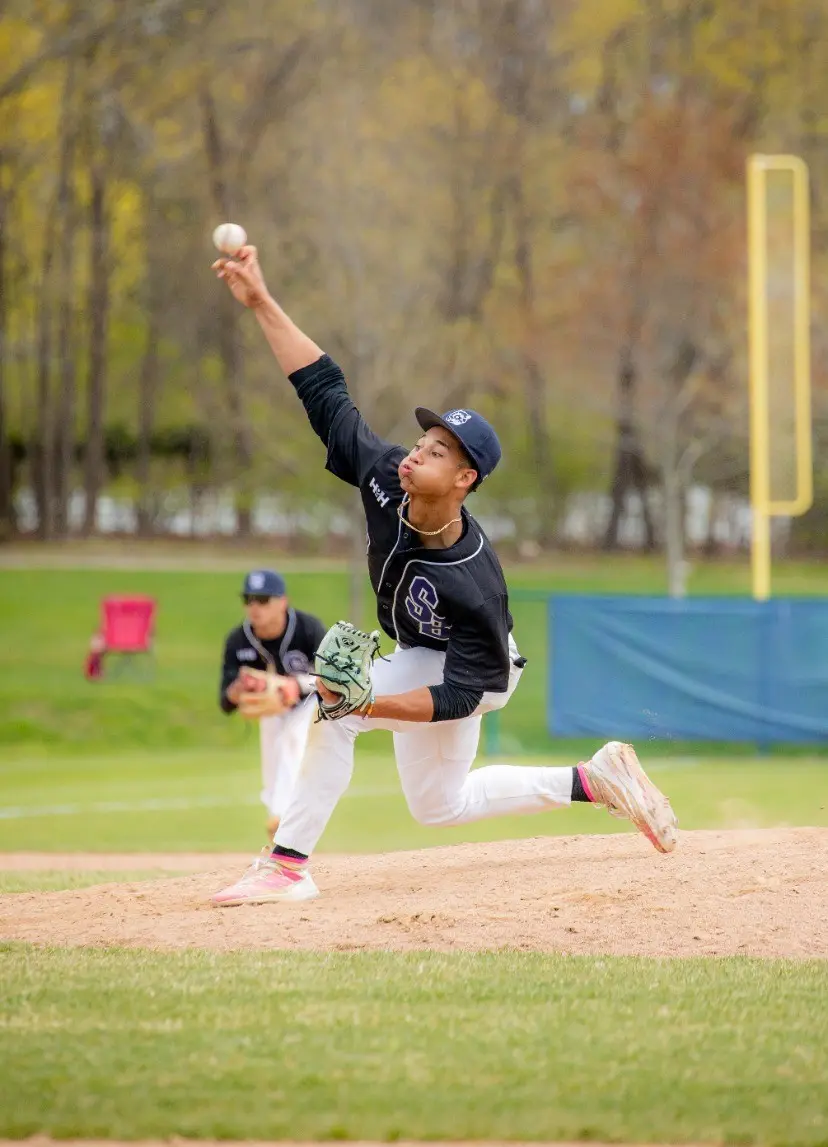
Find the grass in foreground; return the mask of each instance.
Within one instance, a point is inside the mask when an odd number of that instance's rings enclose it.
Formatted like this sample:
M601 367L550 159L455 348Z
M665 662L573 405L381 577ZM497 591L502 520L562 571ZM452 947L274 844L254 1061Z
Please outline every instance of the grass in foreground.
M828 964L817 962L573 958L507 953L451 956L431 954L158 954L105 950L40 950L16 944L1 950L3 1071L0 1075L0 1135L17 1138L44 1132L58 1137L298 1139L499 1138L509 1139L820 1144L828 1140L828 1012Z
M55 756L4 760L0 766L0 846L3 850L84 851L257 851L264 842L264 810L257 800L260 783L256 747L252 745L244 752L217 751L151 752L105 755L80 759ZM646 767L672 800L682 828L734 828L788 825L828 825L828 763L819 759L719 759L657 760L639 746ZM544 835L629 831L628 825L594 808L579 806L535 816L501 818L447 830L418 826L406 808L391 754L359 752L353 785L339 805L320 845L323 851L367 852ZM574 764L580 756L557 756L525 763Z
M85 888L105 883L123 883L154 880L177 875L178 874L156 869L138 869L130 871L85 870L79 871L61 870L56 868L49 870L0 871L0 894L42 892Z

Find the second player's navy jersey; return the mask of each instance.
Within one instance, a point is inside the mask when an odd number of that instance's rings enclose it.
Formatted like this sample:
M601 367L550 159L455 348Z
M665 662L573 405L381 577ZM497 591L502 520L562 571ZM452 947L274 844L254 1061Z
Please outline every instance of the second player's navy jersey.
M290 376L314 429L327 447L327 468L338 477L359 488L367 521L369 574L377 598L379 622L383 630L403 647L422 646L447 653L443 680L457 686L501 693L507 689L510 663L509 640L512 625L504 576L499 562L481 527L466 510L462 509L463 536L447 549L423 548L418 535L399 517L409 501L400 484L397 467L409 451L382 439L372 431L351 401L341 369L327 355Z
M285 630L280 637L271 639L258 638L248 619L227 635L224 648L219 695L219 702L224 712L231 713L236 707L227 699L226 691L243 668L264 669L280 675L302 678L313 671L314 656L326 632L323 623L313 615L290 607L287 614ZM312 685L302 693L312 692Z

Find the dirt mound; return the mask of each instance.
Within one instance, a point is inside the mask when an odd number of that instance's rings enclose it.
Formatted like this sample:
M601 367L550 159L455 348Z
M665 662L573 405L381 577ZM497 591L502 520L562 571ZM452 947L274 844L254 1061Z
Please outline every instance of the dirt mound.
M143 882L112 883L82 890L0 895L0 938L63 945L121 945L157 948L360 950L377 949L477 950L502 948L573 953L667 956L748 954L761 956L828 957L828 829L808 828L759 831L682 833L678 851L668 858L657 855L642 837L633 835L558 837L354 857L319 857L313 872L324 895L308 904L215 909L208 901L212 893L239 876L239 867L224 865L196 874ZM141 856L141 867L157 867L157 857ZM96 866L104 868L108 858L99 855Z

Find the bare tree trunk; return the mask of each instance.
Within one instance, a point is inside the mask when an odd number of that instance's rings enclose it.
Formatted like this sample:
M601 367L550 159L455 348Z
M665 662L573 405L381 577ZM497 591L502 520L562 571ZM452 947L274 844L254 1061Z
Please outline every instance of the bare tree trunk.
M155 515L153 493L151 485L151 450L159 372L158 342L160 333L161 299L158 283L159 271L153 253L149 249L148 256L146 295L147 321L145 344L139 380L139 392L137 478L139 487L138 500L138 531L141 536L151 536L154 532Z
M252 439L244 408L244 383L238 306L226 290L221 295L217 342L222 365L231 425L234 461L236 472L238 533L242 536L250 536L252 517L250 471L253 459ZM231 221L231 201L224 173L228 170L228 159L221 136L215 103L209 84L204 83L200 89L204 142L213 206L222 221Z
M53 204L46 223L37 318L37 361L36 404L37 418L36 441L32 444L33 482L38 515L38 538L49 541L54 535L54 503L53 499L54 481L54 416L51 374L52 370L53 298L52 270L54 254L55 208Z
M640 496L645 533L645 548L652 552L656 543L655 531L648 501L648 482L647 467L634 420L634 394L636 375L631 345L627 343L622 349L617 380L618 410L616 422L616 438L615 455L611 493L611 511L603 541L603 549L607 551L617 549L619 545L619 527L627 502L628 492L637 490Z
M5 158L0 151L0 542L7 540L14 530L12 475L12 464L5 405L7 329L9 309L8 303L7 252L8 218L10 194L6 189L6 173Z
M663 416L660 420L659 452L662 483L664 548L667 571L668 595L672 598L682 598L686 595L685 579L683 493L679 470L678 419L677 395L673 390L671 377L668 381L668 396Z
M246 537L251 534L252 510L251 466L253 459L252 441L244 410L243 391L243 371L241 351L238 306L227 291L221 297L221 315L218 333L219 354L222 360L232 431L233 456L236 469L235 484L237 491L236 508L239 536Z
M97 503L103 483L103 435L105 391L106 350L109 309L108 240L109 222L106 195L106 169L99 152L91 169L91 196L89 218L90 235L89 334L89 366L87 404L88 409L85 466L85 500L83 534L88 537L95 528Z
M499 75L500 96L506 111L514 122L511 144L511 173L505 185L513 207L514 247L514 265L517 276L522 368L529 437L529 460L533 471L536 496L537 542L544 548L555 542L558 502L556 495L547 383L539 351L539 329L537 290L531 207L527 199L527 173L530 164L532 123L531 94L537 75L536 39L546 29L546 16L538 16L538 7L516 1L498 6L503 50Z
M75 328L74 285L73 281L76 220L74 187L72 177L76 140L76 126L74 118L75 63L70 59L67 69L61 130L61 146L57 204L59 239L57 278L58 322L57 359L59 382L54 448L54 532L59 537L66 536L71 487L75 423L76 382L74 335Z
M716 531L719 519L719 507L721 500L720 491L714 486L710 487L710 498L706 534L702 549L704 557L715 557L719 550L719 544L716 538Z
M537 501L537 542L547 548L554 543L557 514L553 460L553 449L549 424L547 385L537 355L537 328L535 283L529 222L521 179L518 175L513 182L513 196L515 208L515 262L518 278L520 307L523 321L523 339L522 356L530 445L530 461L535 477L538 494Z
M524 363L526 404L529 416L530 462L534 473L538 495L536 499L537 541L540 546L548 547L554 544L557 519L557 503L553 464L553 448L550 434L546 382L535 356L530 350L523 354Z
M682 598L686 596L685 527L684 516L684 493L677 467L677 455L676 442L672 441L674 428L665 430L665 438L672 440L664 443L663 476L662 486L664 502L664 537L668 587L668 595L672 598Z
M664 537L669 597L682 599L686 594L687 564L685 560L685 479L679 459L679 434L682 405L681 392L697 361L698 353L694 344L688 339L682 339L679 343L674 362L667 379L668 397L661 425L661 466L664 503Z

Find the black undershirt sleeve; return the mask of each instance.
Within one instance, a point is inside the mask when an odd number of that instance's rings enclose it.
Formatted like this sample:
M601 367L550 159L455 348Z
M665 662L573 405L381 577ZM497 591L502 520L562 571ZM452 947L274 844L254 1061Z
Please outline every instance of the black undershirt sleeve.
M237 708L227 699L226 690L235 679L238 674L238 668L235 656L235 647L233 641L231 634L225 642L219 696L219 704L223 712L230 714Z
M441 685L429 687L434 707L434 711L431 721L433 722L462 719L471 715L480 703L483 696L483 689L461 687L444 681Z

